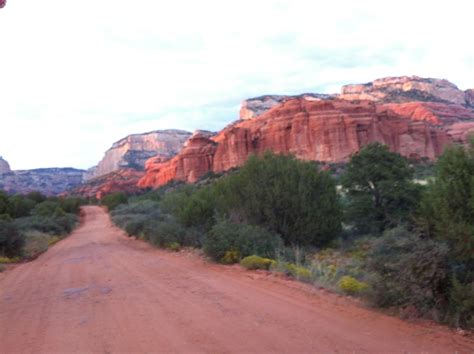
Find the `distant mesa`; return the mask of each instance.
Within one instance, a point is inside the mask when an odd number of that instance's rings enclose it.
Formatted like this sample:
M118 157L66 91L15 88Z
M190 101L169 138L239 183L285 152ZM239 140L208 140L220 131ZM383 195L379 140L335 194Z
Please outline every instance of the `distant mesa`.
M25 194L34 191L38 191L49 196L58 195L81 184L83 180L85 171L72 168L39 168L41 169L23 170L17 170L0 173L0 189L12 194ZM2 165L0 160L0 166Z

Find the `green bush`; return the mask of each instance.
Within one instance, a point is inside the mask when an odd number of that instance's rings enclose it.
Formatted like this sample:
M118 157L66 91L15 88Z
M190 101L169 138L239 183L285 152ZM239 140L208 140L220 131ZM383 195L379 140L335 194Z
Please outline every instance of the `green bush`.
M426 313L437 306L440 300L445 297L444 290L448 284L449 270L447 258L448 250L447 245L431 240L423 239L414 233L400 227L385 232L383 236L373 242L367 258L367 268L373 275L369 280L371 287L371 300L378 306L384 307L395 306L401 307L406 306L414 306L422 313Z
M281 236L287 245L305 245L324 246L334 238L341 230L341 224L342 212L334 181L328 173L319 170L314 163L298 160L290 156L276 155L267 151L262 157L251 156L240 170L217 181L212 188L216 190L215 195L217 199L217 211L225 214L233 220L261 226Z
M13 218L17 218L29 216L31 212L34 208L36 204L36 202L35 201L24 196L19 195L15 195L15 196L10 197L10 202L11 206L10 210L10 214Z
M215 261L221 262L227 251L237 251L240 257L245 257L251 255L258 255L264 257L274 257L276 250L282 246L282 241L280 237L271 233L260 227L246 224L236 224L226 220L221 220L211 229L204 244L204 252Z
M245 268L251 270L261 269L265 270L269 270L272 265L277 264L274 260L267 258L260 257L255 255L251 255L244 258L240 261L240 265Z
M30 230L36 230L41 232L50 234L55 235L65 235L71 232L77 223L78 219L76 215L68 214L58 217L48 217L34 216L23 218L16 219L14 222L16 227L23 233Z
M474 328L474 282L467 284L461 284L456 278L452 278L451 287L449 295L449 305L447 317L447 322L452 325L458 327Z
M118 193L113 193L105 196L101 201L102 205L105 205L108 209L110 211L114 209L120 205L121 204L126 204L128 200L127 196L125 193L121 192L116 192Z
M161 221L154 221L149 223L145 226L144 231L145 238L155 245L159 247L166 247L174 243L181 244L184 237L185 231L182 225L177 222L172 218L168 218Z
M46 201L40 203L36 205L32 211L32 215L35 215L41 217L51 217L57 215L62 215L64 214L64 210L62 210L59 202L50 200L46 200Z
M25 240L22 234L18 230L13 222L9 221L0 220L0 256L5 256L10 258L21 255Z
M172 251L176 252L180 251L181 247L181 245L177 242L173 242L166 245L166 248Z

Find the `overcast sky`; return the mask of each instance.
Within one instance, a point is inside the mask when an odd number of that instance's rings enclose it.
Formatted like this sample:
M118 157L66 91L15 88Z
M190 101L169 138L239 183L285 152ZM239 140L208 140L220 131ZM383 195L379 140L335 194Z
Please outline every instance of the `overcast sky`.
M446 78L462 89L474 87L474 54L472 17L474 6L472 0L460 1L373 1L223 0L173 1L145 0L7 0L7 4L0 12L0 155L9 161L13 170L43 167L68 167L87 168L97 163L113 142L129 134L169 128L218 130L237 118L241 99L266 94L293 94L305 92L338 92L342 84L365 82L385 76L406 75Z

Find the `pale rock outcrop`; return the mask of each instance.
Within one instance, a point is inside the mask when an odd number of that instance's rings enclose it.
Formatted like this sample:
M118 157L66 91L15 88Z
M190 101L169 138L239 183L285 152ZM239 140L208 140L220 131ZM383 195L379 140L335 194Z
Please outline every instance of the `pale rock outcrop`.
M11 171L9 163L0 156L0 174L3 173L7 173Z
M320 100L332 98L336 95L319 94L309 93L304 94L291 96L289 95L266 95L245 100L241 103L240 116L241 120L253 119L264 113L273 107L280 104L285 101L290 99L299 98L303 98L309 100Z
M459 105L466 105L466 96L465 92L457 88L457 86L444 79L423 78L416 76L403 76L401 77L390 77L379 79L369 83L364 84L346 85L342 87L340 98L350 100L370 100L388 102L430 101L437 102L451 103Z
M185 141L190 137L191 133L181 130L160 130L147 133L130 135L114 143L110 149L106 152L104 157L97 166L91 169L86 176L86 180L102 176L121 169L128 169L143 170L145 166L145 162L150 158L158 155L164 158L170 158L180 151Z

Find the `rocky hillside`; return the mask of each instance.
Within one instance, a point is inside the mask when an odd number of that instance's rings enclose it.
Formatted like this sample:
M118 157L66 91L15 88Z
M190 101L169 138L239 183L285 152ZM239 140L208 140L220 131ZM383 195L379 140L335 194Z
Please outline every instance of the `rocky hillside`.
M136 134L130 135L114 143L97 166L90 169L86 175L86 180L110 174L112 172L124 169L144 170L145 163L150 157L159 156L163 158L169 158L177 154L181 150L183 143L192 135L188 132L179 130L159 130L141 134Z
M18 193L22 194L34 191L38 191L46 195L57 195L62 193L81 184L83 180L85 171L71 168L42 168L44 169L20 170L0 173L0 189L13 194Z
M462 91L446 80L412 77L383 78L367 84L343 86L341 94L328 95L306 94L295 96L264 96L242 102L241 120L229 126L214 136L208 136L198 133L191 137L178 155L168 160L157 158L149 160L146 173L139 183L139 187L156 187L174 179L193 182L207 172L220 172L242 165L250 154L271 150L278 153L290 153L302 159L332 162L345 161L365 144L376 141L387 144L391 149L411 158L426 158L433 159L440 155L447 144L456 143L465 143L469 133L474 133L474 123L473 90Z

